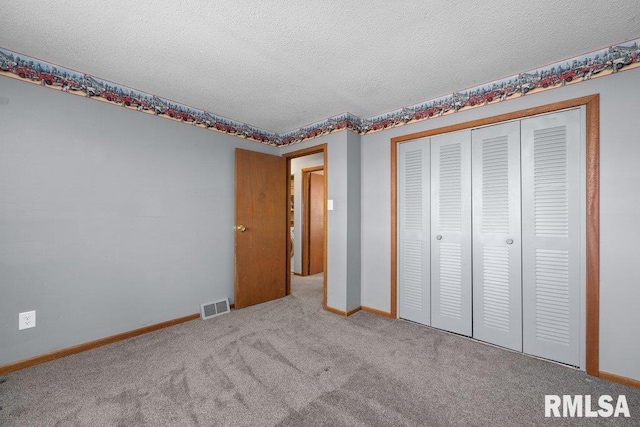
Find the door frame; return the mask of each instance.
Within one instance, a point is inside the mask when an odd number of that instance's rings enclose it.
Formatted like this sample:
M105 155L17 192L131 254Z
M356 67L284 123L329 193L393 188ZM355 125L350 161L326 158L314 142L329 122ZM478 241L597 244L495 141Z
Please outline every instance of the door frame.
M391 295L390 318L397 318L397 260L398 237L397 228L398 223L397 214L398 193L397 170L397 147L399 143L421 138L504 122L581 106L586 107L586 253L586 299L585 320L586 334L585 345L587 374L600 377L599 362L599 282L600 270L599 237L600 196L599 183L599 158L600 154L599 143L599 93L586 96L517 111L399 136L392 138L390 143L391 153L391 279L390 287Z
M327 310L327 273L328 259L327 254L328 240L327 213L328 181L328 145L325 143L318 145L286 153L282 155L286 160L286 181L287 189L291 189L291 161L292 159L318 153L323 153L324 182L325 189L324 202L324 261L323 284L323 296L322 303L323 309ZM287 244L287 253L290 254L291 248L290 228L291 220L290 197L288 197L285 206L287 214L287 235L285 236ZM286 256L286 295L291 294L291 256Z
M320 166L315 166L301 169L302 175L302 225L301 223L302 233L301 251L302 267L301 275L305 276L309 275L309 256L311 243L310 240L310 199L311 195L309 186L310 182L310 174L319 171L324 171L324 165ZM326 180L324 183L325 196L326 194ZM323 230L325 226L323 223Z

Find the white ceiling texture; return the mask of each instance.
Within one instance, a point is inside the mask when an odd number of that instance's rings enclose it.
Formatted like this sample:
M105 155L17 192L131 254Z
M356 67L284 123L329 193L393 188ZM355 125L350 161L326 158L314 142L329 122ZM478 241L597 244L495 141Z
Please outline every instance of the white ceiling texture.
M640 36L640 3L636 0L595 1L517 0L466 1L462 0L353 1L339 0L292 2L265 0L207 1L203 0L48 0L4 0L0 6L0 46L11 50L202 109L280 134L346 111L366 118L535 68Z

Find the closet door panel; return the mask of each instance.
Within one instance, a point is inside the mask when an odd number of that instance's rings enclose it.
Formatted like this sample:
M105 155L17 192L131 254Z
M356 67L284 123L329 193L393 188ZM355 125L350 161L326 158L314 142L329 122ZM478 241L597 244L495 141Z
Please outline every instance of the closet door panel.
M398 178L399 189L398 194L398 234L399 238L398 253L398 263L399 317L426 325L430 325L430 251L429 238L430 216L430 155L429 138L399 144L397 152Z
M510 122L472 131L473 243L473 336L478 339L522 352L521 250L520 169L520 122Z
M431 324L435 327L468 336L472 335L471 294L471 131L453 133L431 137L431 299Z
M522 121L522 137L523 283L523 352L578 366L580 362L580 249L581 184L580 151L581 138L579 110L572 110L528 119Z

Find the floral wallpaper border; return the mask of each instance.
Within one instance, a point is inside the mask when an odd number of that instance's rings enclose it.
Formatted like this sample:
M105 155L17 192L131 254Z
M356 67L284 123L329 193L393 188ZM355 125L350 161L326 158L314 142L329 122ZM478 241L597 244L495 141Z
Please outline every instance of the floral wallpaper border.
M0 47L0 75L26 81L72 94L88 97L150 114L241 137L265 144L276 146L287 146L345 129L350 130L361 135L458 112L464 110L519 97L635 68L640 67L640 38L555 63L547 66L476 86L472 88L368 118L361 118L347 112L300 128L279 134L265 130L176 102L21 54Z

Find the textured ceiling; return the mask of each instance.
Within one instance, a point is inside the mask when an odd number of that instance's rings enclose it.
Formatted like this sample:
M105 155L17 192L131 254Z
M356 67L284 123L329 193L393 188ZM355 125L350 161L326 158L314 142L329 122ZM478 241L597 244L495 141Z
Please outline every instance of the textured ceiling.
M296 3L267 0L237 0L230 2L195 0L170 1L92 0L5 0L0 7L0 46L275 132L284 132L347 111L362 117L369 117L577 55L640 36L640 3L636 0L564 2L556 0L470 2L462 0L411 1L309 1Z

